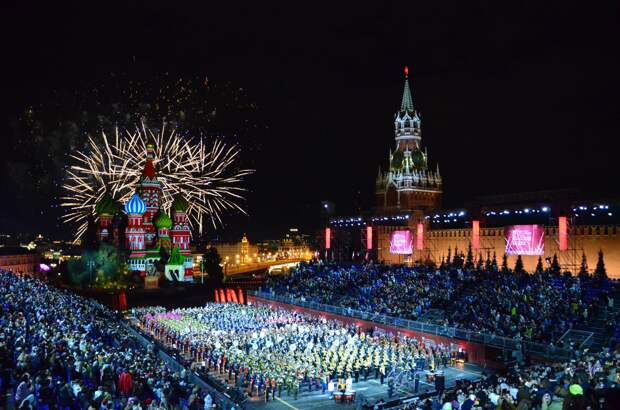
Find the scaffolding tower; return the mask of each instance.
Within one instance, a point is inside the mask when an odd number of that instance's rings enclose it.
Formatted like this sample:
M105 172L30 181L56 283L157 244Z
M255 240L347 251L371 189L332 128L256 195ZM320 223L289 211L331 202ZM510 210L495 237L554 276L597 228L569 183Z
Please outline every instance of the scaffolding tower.
M576 235L576 229L573 228L573 217L567 217L567 249L560 252L559 226L559 218L550 218L551 227L555 230L553 237L556 246L558 257L558 262L563 272L564 271L568 271L575 275L579 273L581 265L581 257L584 251L581 235Z

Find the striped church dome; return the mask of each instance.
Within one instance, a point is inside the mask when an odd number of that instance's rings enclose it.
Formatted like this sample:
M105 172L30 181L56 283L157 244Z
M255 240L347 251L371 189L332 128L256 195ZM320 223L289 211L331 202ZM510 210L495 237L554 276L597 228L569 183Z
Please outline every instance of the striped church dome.
M144 202L136 192L127 202L124 207L127 214L144 214L146 210L146 206Z

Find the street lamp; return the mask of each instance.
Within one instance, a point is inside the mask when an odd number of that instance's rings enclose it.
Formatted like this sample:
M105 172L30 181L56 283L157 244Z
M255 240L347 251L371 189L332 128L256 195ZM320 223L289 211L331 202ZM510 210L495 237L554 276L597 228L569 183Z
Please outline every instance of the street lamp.
M93 260L89 260L87 263L88 268L89 266L90 274L89 276L90 280L90 284L92 287L92 283L93 279L92 278L93 270L95 263Z

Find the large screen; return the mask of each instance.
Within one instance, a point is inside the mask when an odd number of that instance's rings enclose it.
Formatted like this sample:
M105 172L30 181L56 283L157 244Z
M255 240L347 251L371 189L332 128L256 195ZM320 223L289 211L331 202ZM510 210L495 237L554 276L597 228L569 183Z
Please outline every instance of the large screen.
M541 225L514 225L506 228L506 254L511 255L544 255L544 227Z
M408 230L403 230L401 231L396 231L392 232L390 239L390 253L395 254L412 254L412 246L413 238L411 232Z

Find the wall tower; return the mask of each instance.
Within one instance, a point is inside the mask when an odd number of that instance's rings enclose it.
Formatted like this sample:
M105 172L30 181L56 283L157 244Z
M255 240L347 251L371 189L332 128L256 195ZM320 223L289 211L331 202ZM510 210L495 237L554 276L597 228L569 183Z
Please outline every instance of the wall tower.
M394 121L395 149L390 151L388 171L382 172L380 168L376 181L376 188L377 210L381 212L393 212L419 210L428 211L441 207L442 187L442 181L437 164L435 171L429 169L427 149L422 150L421 139L421 116L414 107L408 76L409 70L405 66L405 80L403 94L400 109L396 112Z

